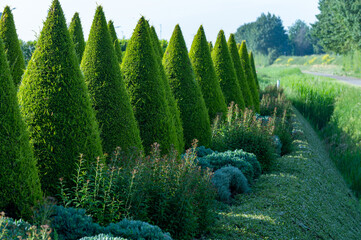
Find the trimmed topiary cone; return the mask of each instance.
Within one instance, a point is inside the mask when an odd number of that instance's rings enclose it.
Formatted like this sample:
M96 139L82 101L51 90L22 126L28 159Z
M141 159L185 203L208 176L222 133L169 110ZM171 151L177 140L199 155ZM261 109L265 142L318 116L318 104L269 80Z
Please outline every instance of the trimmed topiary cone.
M74 45L79 64L81 62L84 50L85 50L85 42L82 27L81 22L79 16L80 15L76 12L73 17L69 27L69 33Z
M26 67L25 66L25 62L24 57L22 53L18 37L15 26L14 20L9 6L6 6L2 14L0 21L0 37L3 41L7 59L9 63L10 73L17 89L21 81L22 76Z
M260 88L259 84L256 70L255 63L252 51L249 52L250 65L252 69L253 75L259 92L260 92Z
M238 105L239 109L245 109L245 104L243 98L242 92L239 85L236 75L233 62L230 54L224 34L223 30L220 30L214 48L212 52L212 57L215 68L216 73L223 93L225 98L228 105L232 102Z
M254 107L256 112L260 112L260 104L258 87L257 87L252 71L250 64L248 52L246 45L246 41L242 41L239 51L239 53L241 60L242 66L245 72L246 79L252 95Z
M227 107L224 96L221 89L214 67L210 52L208 43L202 25L199 28L197 33L194 38L189 54L197 82L199 85L208 110L209 117L211 122L219 115L225 116L227 112Z
M8 217L29 219L32 213L31 209L42 196L38 171L32 149L29 140L28 132L21 116L17 99L15 86L10 74L8 63L6 58L2 40L0 38L0 117L0 194L0 209L6 213Z
M154 27L152 26L150 29L150 33L153 46L157 57L156 57L159 69L161 75L162 83L165 89L166 98L168 102L168 107L170 111L171 119L173 123L172 123L175 127L178 142L178 146L177 150L181 153L184 151L185 145L183 125L181 118L180 113L179 107L171 89L169 81L162 64L163 51Z
M111 38L115 51L118 62L121 63L122 61L122 52L118 38L115 30L113 21L110 20L108 23L108 28Z
M208 43L210 52L214 51L213 50L213 45L211 41Z
M55 196L58 192L59 178L64 178L69 185L76 171L76 166L80 154L84 154L88 164L95 162L97 157L102 156L102 150L98 126L84 79L80 70L73 44L70 38L63 12L58 0L54 0L50 8L38 41L36 49L29 63L20 86L18 95L22 114L28 126L31 140L34 146L34 151L39 167L42 187L47 195Z
M208 113L200 88L195 80L195 78L188 54L187 48L179 25L176 25L166 50L163 57L163 64L166 74L167 74L172 91L178 103L180 109L186 143L186 148L190 147L194 139L198 139L200 144L207 147L210 143L211 137L211 131Z
M142 145L139 131L121 73L117 57L115 52L102 7L98 5L91 28L81 64L81 70L83 71L88 88L96 114L97 121L101 130L101 136L104 153L111 154L118 146L125 150L132 146L142 150Z
M228 42L228 47L231 55L239 85L241 89L243 97L245 104L246 107L251 108L253 107L253 102L252 95L249 88L243 68L241 62L237 47L234 36L234 34L230 34L230 36Z
M135 116L138 122L142 141L146 153L151 152L151 145L155 142L159 143L164 153L168 152L173 144L177 148L176 144L178 142L174 127L171 120L167 101L165 96L165 92L157 63L156 57L151 41L148 24L144 17L141 17L133 33L125 54L122 64L122 68L126 85Z

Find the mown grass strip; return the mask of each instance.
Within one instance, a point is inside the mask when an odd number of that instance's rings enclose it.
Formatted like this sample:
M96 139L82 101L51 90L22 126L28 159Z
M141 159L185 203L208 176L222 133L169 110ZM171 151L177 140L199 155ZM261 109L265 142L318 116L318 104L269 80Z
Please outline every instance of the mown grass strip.
M253 188L253 193L249 194L238 195L233 206L219 205L218 218L208 239L358 239L361 234L361 217L357 201L333 163L328 156L324 146L308 122L295 110L296 115L293 133L298 137L294 140L295 152L277 159L270 173L262 175Z

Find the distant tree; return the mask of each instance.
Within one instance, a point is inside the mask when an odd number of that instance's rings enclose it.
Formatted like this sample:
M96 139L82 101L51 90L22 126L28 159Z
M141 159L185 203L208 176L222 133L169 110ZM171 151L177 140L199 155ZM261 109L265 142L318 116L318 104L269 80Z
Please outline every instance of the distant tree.
M269 55L270 51L275 51L279 55L285 54L289 51L288 38L282 22L281 18L271 14L270 13L266 14L262 13L260 17L254 22L242 25L237 30L235 34L235 38L238 43L240 43L245 39L250 49L265 55Z
M81 64L81 67L92 99L92 103L101 131L100 135L102 140L103 151L110 154L119 146L125 151L130 147L136 147L142 150L142 145L139 131L121 73L119 64L113 44L113 40L109 32L104 13L101 6L98 6L96 11L90 31L89 36Z
M108 28L111 38L115 51L118 62L121 63L122 61L122 52L119 40L116 34L116 33L113 21L109 21L108 24Z
M125 54L122 64L122 68L125 81L134 113L139 125L141 137L146 154L151 151L151 145L155 142L159 143L164 153L168 152L172 145L176 145L178 140L174 128L170 119L170 114L164 88L157 63L155 52L153 48L148 24L143 16L139 21L133 33Z
M95 162L97 157L103 156L98 126L92 106L88 90L85 83L67 27L64 15L58 0L54 0L50 8L38 41L36 49L24 75L18 94L21 112L27 124L39 168L42 187L46 195L55 196L59 193L59 178L64 178L68 187L72 185L71 179L75 173L77 160L80 154L84 154L88 164Z
M159 41L161 46L162 52L161 51L162 55L162 57L168 45L169 44L167 40L163 39L162 39L160 40Z
M85 47L85 42L82 27L81 22L79 16L80 15L76 12L73 17L69 27L69 33L72 40L74 44L74 46L79 63L81 62L82 57Z
M6 6L3 12L2 16L0 20L0 37L3 41L7 59L8 59L10 70L11 75L16 87L18 87L21 81L21 79L25 69L25 64L24 57L21 50L17 33L12 13L9 6Z
M301 56L313 54L313 47L312 40L310 32L310 28L305 22L301 20L297 20L289 29L288 32L290 45L292 50L292 55Z
M240 109L245 109L245 104L235 71L233 61L230 54L224 34L223 30L220 30L218 34L217 39L212 52L212 57L216 73L223 93L227 104L233 102L238 105Z
M26 67L28 64L28 63L30 60L34 51L35 51L37 41L28 41L26 42L22 40L19 40L20 45L21 49L22 52L24 57Z
M202 93L198 84L195 80L195 78L188 54L188 51L179 25L176 25L163 58L163 64L173 93L178 103L181 114L181 118L183 123L183 130L186 144L186 148L190 148L194 138L198 139L200 144L200 145L209 146L211 139L211 127L207 110Z
M201 89L208 111L209 116L211 123L219 114L225 116L227 112L227 107L224 96L219 83L218 78L216 74L211 55L209 47L204 30L202 24L198 30L193 40L189 54L192 65L195 75L196 79Z

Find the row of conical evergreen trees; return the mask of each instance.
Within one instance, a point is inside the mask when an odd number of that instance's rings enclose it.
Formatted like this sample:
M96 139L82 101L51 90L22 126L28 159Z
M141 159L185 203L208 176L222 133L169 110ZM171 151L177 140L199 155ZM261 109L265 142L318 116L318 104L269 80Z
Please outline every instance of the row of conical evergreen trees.
M259 90L254 67L253 56L249 56L244 41L238 48L232 34L227 44L223 31L219 33L214 48L209 46L202 25L198 30L189 53L186 46L180 27L176 26L164 54L154 28L142 17L138 22L124 56L122 55L112 22L107 23L101 5L97 8L87 43L85 44L79 15L75 14L68 30L62 9L58 0L54 0L50 8L34 53L26 69L20 49L13 19L10 8L6 7L0 21L0 126L0 210L5 210L16 216L28 217L31 205L41 198L43 189L45 194L55 196L58 192L58 184L60 177L70 182L76 168L76 163L80 153L85 155L89 165L105 153L110 153L118 146L124 149L136 147L148 153L153 143L158 142L166 153L172 146L181 153L196 137L202 145L209 146L211 139L211 120L226 114L228 104L235 101L241 109L248 107L259 111Z

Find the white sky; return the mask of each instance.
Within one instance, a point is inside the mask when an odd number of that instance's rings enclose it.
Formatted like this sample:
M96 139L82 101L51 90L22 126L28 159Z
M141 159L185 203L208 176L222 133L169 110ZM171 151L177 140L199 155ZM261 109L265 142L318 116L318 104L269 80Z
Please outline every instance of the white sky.
M307 23L312 23L316 21L315 15L319 13L318 6L318 0L177 0L126 0L122 1L100 0L60 0L68 25L75 12L79 12L86 41L91 25L92 21L97 5L102 5L106 16L108 20L113 20L116 27L118 38L130 38L138 20L141 16L145 16L156 29L160 38L169 40L175 25L179 24L181 28L189 49L190 48L193 38L201 24L203 24L207 37L208 41L215 41L217 34L220 29L224 30L227 38L230 33L234 33L241 24L255 21L261 14L269 12L281 17L286 28L290 26L298 19L304 20ZM13 13L19 38L26 41L35 39L35 36L39 34L42 28L42 24L46 18L48 9L51 4L52 0L0 0L0 13L7 4L12 8L16 8Z

